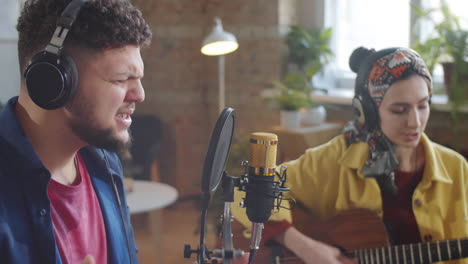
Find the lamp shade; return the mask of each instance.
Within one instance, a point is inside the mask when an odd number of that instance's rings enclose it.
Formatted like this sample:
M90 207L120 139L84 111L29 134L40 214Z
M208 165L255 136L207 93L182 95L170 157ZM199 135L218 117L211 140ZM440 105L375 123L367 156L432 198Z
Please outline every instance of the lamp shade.
M213 29L209 35L205 38L202 44L201 52L205 55L212 56L222 55L230 53L234 51L238 48L237 38L231 33L224 31L222 25L221 21L217 16L215 19L215 25Z

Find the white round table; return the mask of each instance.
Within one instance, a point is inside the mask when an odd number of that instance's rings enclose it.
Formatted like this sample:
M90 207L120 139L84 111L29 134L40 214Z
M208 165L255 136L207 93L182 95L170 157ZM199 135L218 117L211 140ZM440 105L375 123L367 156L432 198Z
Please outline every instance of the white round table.
M135 180L133 183L133 187L132 191L127 193L127 203L129 207L131 215L132 214L147 212L161 208L165 207L173 203L177 198L178 194L177 190L173 187L167 184L156 182L151 181Z
M132 191L126 193L127 201L131 215L139 213L148 212L150 217L149 226L151 234L151 238L155 246L155 250L157 259L157 263L163 263L163 248L162 241L160 238L163 228L163 221L160 212L154 210L165 207L173 203L177 199L178 193L175 188L167 184L157 182L140 180L134 180Z

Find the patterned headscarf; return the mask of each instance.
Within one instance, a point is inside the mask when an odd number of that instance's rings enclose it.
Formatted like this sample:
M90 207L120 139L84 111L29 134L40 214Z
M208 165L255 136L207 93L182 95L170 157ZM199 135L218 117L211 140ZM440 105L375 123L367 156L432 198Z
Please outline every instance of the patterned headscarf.
M357 94L368 93L371 97L377 112L388 89L396 82L407 78L413 74L417 74L423 77L427 83L430 95L432 88L432 81L431 76L425 64L419 55L413 50L406 48L394 48L378 51L365 49L361 47L355 50L350 58L350 66L357 74L355 91ZM382 132L379 124L373 125L371 131L357 121L359 120L352 120L344 127L344 134L347 141L348 145L357 142L366 142L369 146L371 155L363 169L363 173L365 177L372 177L376 179L383 192L396 194L397 188L394 182L394 169L398 167L399 163L394 152L394 146Z
M405 48L399 48L393 52L382 57L373 63L373 65L369 73L367 87L369 93L378 107L383 99L383 97L393 83L402 79L407 78L410 73L415 73L421 76L426 80L429 90L429 94L431 94L432 88L432 78L425 64L420 56L413 50Z

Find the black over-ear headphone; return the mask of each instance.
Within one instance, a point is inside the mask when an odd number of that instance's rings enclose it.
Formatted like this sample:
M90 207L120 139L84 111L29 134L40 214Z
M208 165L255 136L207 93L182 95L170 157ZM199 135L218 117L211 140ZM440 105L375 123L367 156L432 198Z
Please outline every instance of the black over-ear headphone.
M362 63L358 71L357 76L355 82L355 95L352 101L352 106L355 114L359 123L363 125L370 131L374 129L378 126L379 118L378 109L370 95L367 86L368 78L374 62L380 58L397 50L397 48L388 48L373 53L368 56Z
M24 73L27 87L30 98L39 106L48 110L59 108L63 106L73 97L76 92L78 84L78 72L72 57L66 54L62 50L64 42L68 32L71 28L78 15L80 10L87 0L72 0L65 8L57 22L57 27L52 37L50 42L44 50L34 55Z

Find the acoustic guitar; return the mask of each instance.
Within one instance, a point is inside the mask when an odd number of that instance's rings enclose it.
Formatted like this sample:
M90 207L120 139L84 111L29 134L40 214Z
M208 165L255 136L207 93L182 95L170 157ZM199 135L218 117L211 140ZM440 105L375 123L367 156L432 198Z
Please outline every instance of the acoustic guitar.
M338 246L346 251L346 255L356 258L359 264L421 264L458 259L468 257L468 238L439 241L419 243L405 245L391 246L384 225L379 217L368 210L362 209L355 209L341 213L334 217L325 221L317 220L301 210L296 208L293 212L295 227L305 234L317 240L322 241L328 244ZM296 264L303 263L299 258L283 247L278 244L273 243L260 249L254 262L256 264ZM240 244L244 248L248 248L249 242L247 239L235 238L236 246ZM234 231L239 230L240 224L233 225L233 234L239 234Z

